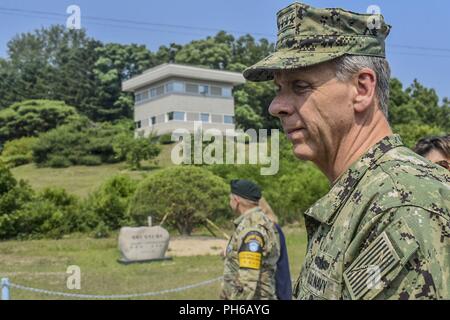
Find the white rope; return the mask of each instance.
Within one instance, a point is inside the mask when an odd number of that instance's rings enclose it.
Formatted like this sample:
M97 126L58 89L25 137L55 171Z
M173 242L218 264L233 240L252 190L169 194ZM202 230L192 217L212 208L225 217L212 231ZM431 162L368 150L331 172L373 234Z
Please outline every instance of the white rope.
M218 281L222 280L223 277L219 277L214 279L213 279L194 284L189 285L177 288L153 292L149 292L137 294L128 294L106 295L77 294L52 291L43 289L39 289L25 286L13 283L9 283L11 288L15 288L21 290L44 294L51 295L67 297L75 298L88 299L124 299L142 297L154 296L161 295L169 293L179 292L190 289L207 285L211 284Z

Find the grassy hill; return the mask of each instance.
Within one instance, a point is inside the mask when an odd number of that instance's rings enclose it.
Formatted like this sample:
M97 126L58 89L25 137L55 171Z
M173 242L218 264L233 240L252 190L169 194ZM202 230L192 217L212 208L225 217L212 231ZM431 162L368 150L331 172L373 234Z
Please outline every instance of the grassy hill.
M97 189L104 181L113 176L119 174L125 174L135 179L139 180L161 168L167 167L172 165L170 156L173 145L163 145L161 153L156 159L156 165L148 163L144 163L144 170L134 171L127 169L126 163L108 164L97 166L74 166L66 168L39 168L34 164L23 165L12 169L12 172L16 179L22 179L28 181L34 190L41 190L50 187L59 187L64 189L70 193L81 197L85 197L91 192Z

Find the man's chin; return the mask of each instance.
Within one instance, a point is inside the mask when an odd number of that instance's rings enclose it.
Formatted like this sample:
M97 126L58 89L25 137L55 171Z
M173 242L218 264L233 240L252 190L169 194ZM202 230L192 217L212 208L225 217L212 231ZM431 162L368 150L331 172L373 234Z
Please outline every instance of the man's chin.
M312 161L312 155L311 150L310 150L303 144L297 143L299 144L294 143L293 146L293 150L294 156L300 160L307 161Z

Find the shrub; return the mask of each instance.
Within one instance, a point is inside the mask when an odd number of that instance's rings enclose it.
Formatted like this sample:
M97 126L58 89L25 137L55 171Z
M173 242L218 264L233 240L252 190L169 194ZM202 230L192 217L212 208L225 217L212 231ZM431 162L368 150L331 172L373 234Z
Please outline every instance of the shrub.
M13 238L25 239L28 238L41 238L46 237L59 238L66 234L73 232L80 231L78 226L73 223L78 213L78 203L76 198L67 194L63 189L48 189L25 202L23 206L11 213L0 217L0 238L4 239Z
M156 136L151 135L147 137L136 137L136 138L131 135L122 133L117 137L114 144L114 149L119 156L125 158L130 168L135 169L141 169L141 162L144 160L149 160L153 159L158 156L161 151L161 149L157 142Z
M0 216L10 214L19 209L27 202L31 200L33 193L30 187L27 183L22 180L18 182L13 176L9 169L4 165L0 163Z
M159 137L159 143L160 143L164 145L171 144L175 142L173 140L172 142L171 134L164 134Z
M61 126L39 136L39 140L33 148L33 159L39 166L50 166L55 167L75 165L98 165L102 163L112 163L121 161L125 159L124 155L118 153L113 147L116 142L116 138L123 134L127 134L131 136L133 132L128 132L126 126L120 124L115 126L109 123L96 124L91 122L88 119L84 118L70 124ZM63 162L62 158L66 159Z
M127 216L127 210L129 203L131 197L135 191L137 186L137 182L129 177L123 175L119 175L109 179L96 191L87 199L84 207L85 213L89 216L94 216L97 220L98 224L102 223L106 227L111 230L115 230L130 223L130 222Z
M90 234L90 236L96 239L105 238L107 238L110 234L110 228L102 221L101 221Z
M0 197L11 190L12 189L17 185L17 181L16 180L13 176L10 170L4 165L0 163Z
M66 168L70 166L71 164L70 160L65 157L61 155L51 155L47 161L47 163L46 161L47 166L54 168Z
M152 216L160 220L168 213L167 222L170 226L177 228L182 235L189 235L197 225L204 223L205 218L209 218L214 219L219 216L225 217L229 216L228 199L229 189L222 179L214 175L207 170L193 166L179 166L161 170L142 181L139 185L131 201L129 212L130 216L137 225L146 225L148 216Z
M102 164L102 160L100 156L99 156L85 155L87 156L83 156L78 159L78 163L81 165L90 166L95 166L100 165Z
M0 195L0 215L5 214L10 214L21 208L25 204L32 200L34 194L30 186L26 182L21 180L12 188L8 191L2 195Z
M27 239L32 238L34 239L46 236L57 238L61 237L63 234L64 215L56 206L49 201L38 199L27 203L20 209L10 215L2 216L0 222L0 238L6 239L11 238Z
M16 103L5 109L0 111L0 143L10 140L25 137L36 136L40 133L48 131L58 126L71 121L79 116L78 115L75 108L67 105L63 102L59 101L45 100L28 100Z
M32 137L24 137L16 140L8 141L4 146L4 148L1 154L1 159L10 167L14 167L33 162L32 161L32 149L38 138Z

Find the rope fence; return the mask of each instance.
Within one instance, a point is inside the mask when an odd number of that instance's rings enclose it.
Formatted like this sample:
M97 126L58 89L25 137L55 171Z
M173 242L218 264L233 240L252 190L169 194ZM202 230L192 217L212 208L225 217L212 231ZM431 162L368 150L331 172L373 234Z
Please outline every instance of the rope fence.
M129 294L103 295L81 294L69 293L53 291L48 290L29 287L18 284L13 283L7 278L1 278L1 294L2 292L1 300L10 300L11 295L10 294L11 289L15 288L14 289L32 292L41 294L65 297L71 298L88 299L126 299L144 297L156 296L165 294L170 293L174 293L208 285L222 280L224 278L222 276L214 279L204 281L194 284L184 286L176 288L152 292Z

